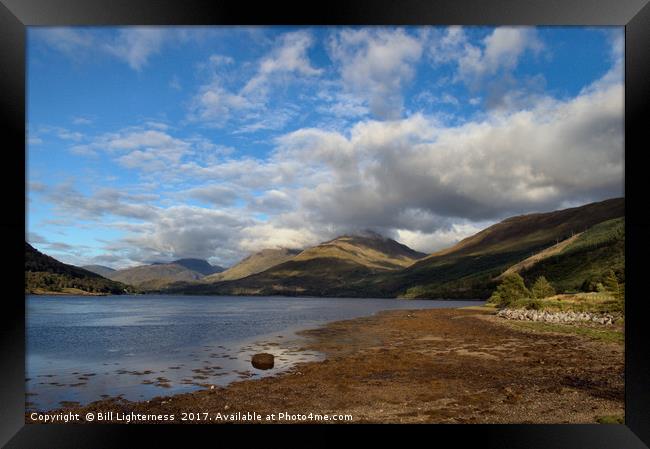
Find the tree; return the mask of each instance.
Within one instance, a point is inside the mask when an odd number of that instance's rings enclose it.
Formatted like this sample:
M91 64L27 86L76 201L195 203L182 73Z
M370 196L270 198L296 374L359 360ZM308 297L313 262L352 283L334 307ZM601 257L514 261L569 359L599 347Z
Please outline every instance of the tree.
M619 287L619 283L617 278L614 272L610 268L607 272L603 281L603 284L606 290L614 294L614 296L618 298L620 295Z
M490 298L489 302L497 304L499 306L504 307L519 299L530 298L531 294L529 290L526 287L523 278L517 273L506 275L502 282L497 287Z
M555 295L555 290L551 283L543 276L539 276L531 288L531 292L534 299L540 299Z

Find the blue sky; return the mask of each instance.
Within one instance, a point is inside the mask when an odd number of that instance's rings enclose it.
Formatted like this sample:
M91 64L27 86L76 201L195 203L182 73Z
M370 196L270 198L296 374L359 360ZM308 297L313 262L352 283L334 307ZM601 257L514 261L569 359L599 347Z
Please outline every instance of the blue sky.
M216 27L28 28L27 239L41 250L70 264L98 263L114 267L196 256L227 267L253 251L269 247L304 247L344 233L370 228L427 253L445 247L507 216L571 206L623 194L623 28L545 27L540 28L434 27Z

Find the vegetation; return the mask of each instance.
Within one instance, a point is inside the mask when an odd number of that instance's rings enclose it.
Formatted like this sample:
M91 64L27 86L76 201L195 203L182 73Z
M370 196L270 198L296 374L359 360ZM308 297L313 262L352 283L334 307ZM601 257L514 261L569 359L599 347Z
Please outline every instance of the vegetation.
M606 327L578 326L567 324L560 324L543 322L521 321L509 321L505 324L520 329L538 333L550 332L573 335L578 335L587 337L595 340L610 343L624 344L624 333L622 327Z
M607 293L578 293L576 294L562 294L542 299L520 298L512 301L504 305L494 302L493 304L500 307L507 307L513 309L544 310L550 312L569 312L611 313L624 315L624 302Z
M551 296L555 295L555 290L551 283L547 281L544 276L539 276L531 288L532 297L536 299L542 299Z
M623 424L625 423L624 416L622 415L604 415L606 416L601 416L596 418L596 421L600 424Z
M551 282L558 292L568 293L581 291L586 292L604 291L608 289L605 285L605 278L609 276L610 289L615 285L610 275L614 274L617 283L621 284L625 281L624 233L624 218L621 217L598 224L582 233L575 241L558 254L549 257L540 261L531 267L521 272L526 282L530 282L542 275Z
M521 274L529 286L540 276L545 276L558 291L579 291L582 282L591 274L601 276L608 265L612 266L620 281L624 272L624 240L623 223L624 199L612 199L575 208L541 214L532 214L509 218L462 241L453 247L431 255L398 272L388 274L385 284L393 284L398 293L407 297L440 298L489 298L497 284L494 279L512 266L578 233L582 233L575 241L556 256L543 260ZM609 221L614 222L597 228L600 223Z
M84 269L63 263L34 249L31 245L25 243L25 293L48 292L64 292L68 289L76 289L84 292L104 294L121 294L135 291L123 284L109 280L97 274Z
M518 300L531 297L531 293L525 286L523 278L516 272L505 277L491 296L489 302L501 307L506 307Z
M75 289L90 293L101 294L123 294L128 291L128 287L122 284L117 283L104 278L78 278L58 273L40 272L33 272L27 271L25 274L25 293L55 292L65 292L70 289Z

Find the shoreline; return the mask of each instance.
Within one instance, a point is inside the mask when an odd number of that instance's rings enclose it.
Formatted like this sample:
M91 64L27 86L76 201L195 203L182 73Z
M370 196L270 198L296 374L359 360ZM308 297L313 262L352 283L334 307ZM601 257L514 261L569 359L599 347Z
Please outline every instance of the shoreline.
M594 423L604 416L623 415L623 345L595 341L584 336L552 333L536 333L510 326L506 321L479 307L472 306L468 309L427 309L382 311L370 316L332 322L316 328L297 331L297 336L306 337L304 349L324 354L324 360L299 363L288 370L273 376L233 382L226 386L169 396L159 396L147 401L133 402L112 398L77 407L64 407L47 413L75 412L83 414L93 412L175 414L178 423L183 412L203 412L233 416L234 421L248 412L265 416L272 413L351 414L354 422L484 423ZM26 423L34 422L26 416Z
M64 292L48 291L30 292L26 291L24 296L113 296L117 297L132 296L171 296L176 297L180 296L191 297L248 297L261 298L265 297L274 298L309 299L348 299L352 300L365 299L395 300L404 301L442 301L446 302L451 301L486 302L488 299L466 298L442 298L404 297L400 296L392 297L382 297L370 296L366 297L340 296L321 296L299 295L292 295L280 294L276 295L234 294L197 294L153 291L141 293L126 293L122 294L106 293L96 293L83 291L77 292Z

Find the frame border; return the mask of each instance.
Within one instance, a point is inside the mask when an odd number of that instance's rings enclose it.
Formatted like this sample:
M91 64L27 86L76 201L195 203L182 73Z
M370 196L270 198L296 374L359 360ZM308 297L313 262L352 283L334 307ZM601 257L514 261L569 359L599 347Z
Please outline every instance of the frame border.
M650 351L645 343L650 340L642 309L642 281L644 274L642 260L644 249L650 248L650 221L644 218L644 171L642 153L647 147L647 126L642 118L650 115L650 6L647 0L546 0L494 0L480 2L469 0L401 0L332 0L312 8L284 3L268 2L250 7L246 3L222 0L211 4L200 0L130 0L0 0L0 121L3 125L6 162L5 174L0 181L10 213L0 217L0 233L12 259L3 273L11 282L0 319L0 344L4 370L2 375L0 417L0 444L10 443L6 447L109 447L131 445L135 435L152 438L145 425L24 425L24 360L25 344L23 286L24 251L21 242L25 234L25 95L26 26L123 25L354 25L363 24L386 25L625 25L625 143L626 259L627 295L638 300L626 303L625 356L625 425L552 425L408 426L370 425L374 438L386 440L395 430L428 440L441 438L464 446L474 440L484 447L536 448L562 447L581 448L643 448L650 444ZM248 443L251 433L245 424L216 429L209 426L192 426L192 436L211 437L216 444L225 436L235 436L240 443ZM283 438L281 444L338 444L328 426L305 425L300 428L308 431L309 440ZM254 434L262 441L275 441L278 426L256 426ZM162 440L181 429L178 425L155 425L156 436Z

